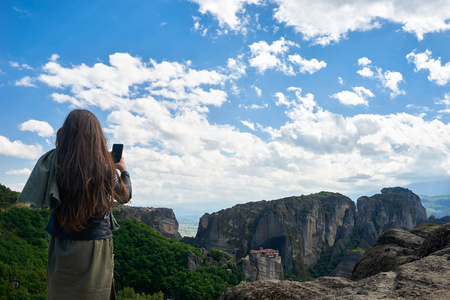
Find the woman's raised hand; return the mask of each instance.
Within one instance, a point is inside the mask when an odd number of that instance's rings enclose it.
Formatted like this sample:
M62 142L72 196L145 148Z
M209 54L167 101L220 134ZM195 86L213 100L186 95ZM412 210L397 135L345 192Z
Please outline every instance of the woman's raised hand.
M120 173L121 172L127 171L127 169L123 156L120 161L117 163L116 164L116 168L119 169Z

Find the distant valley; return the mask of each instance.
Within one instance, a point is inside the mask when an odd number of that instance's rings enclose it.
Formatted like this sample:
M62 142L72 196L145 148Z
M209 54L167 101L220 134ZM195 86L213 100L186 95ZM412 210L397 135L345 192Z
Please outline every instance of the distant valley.
M450 216L450 195L434 196L432 196L420 195L421 200L424 207L426 208L428 216L434 215L437 218L441 218L446 216Z

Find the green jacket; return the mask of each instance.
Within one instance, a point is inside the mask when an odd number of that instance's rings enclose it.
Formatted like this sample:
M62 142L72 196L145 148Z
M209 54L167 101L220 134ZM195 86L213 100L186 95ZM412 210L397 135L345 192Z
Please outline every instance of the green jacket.
M39 158L26 184L17 201L24 203L30 203L32 207L39 208L50 208L53 212L61 203L58 186L56 180L56 168L54 160L56 149L52 149Z

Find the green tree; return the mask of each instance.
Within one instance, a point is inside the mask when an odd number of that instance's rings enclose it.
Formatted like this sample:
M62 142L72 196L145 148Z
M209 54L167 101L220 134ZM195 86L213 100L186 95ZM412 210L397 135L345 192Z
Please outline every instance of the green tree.
M48 217L48 211L42 210L34 210L27 208L14 208L4 212L0 212L0 299L47 299L46 286L46 268L48 237L42 233Z
M0 207L1 209L5 209L10 207L15 203L18 198L20 194L20 193L13 191L7 187L1 184L0 185Z
M167 239L153 229L138 221L118 220L121 227L115 234L115 277L117 288L133 287L137 293L154 294L161 291L168 297L178 299L216 299L230 286L238 284L242 279L242 273L233 263L221 264L214 266L201 265L196 272L187 268L187 253L189 249L205 261L208 260L196 248L179 242L175 239Z
M130 287L125 287L125 288L117 293L117 299L120 300L164 300L164 295L161 291L152 295L146 295L142 293L141 294L135 293L134 289Z

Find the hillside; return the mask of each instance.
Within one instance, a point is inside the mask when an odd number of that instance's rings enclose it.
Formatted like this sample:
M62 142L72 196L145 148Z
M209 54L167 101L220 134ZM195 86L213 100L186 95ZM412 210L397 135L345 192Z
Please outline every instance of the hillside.
M47 222L49 215L49 210L32 210L28 208L14 208L5 212L0 212L0 299L46 299L46 270L48 239L48 234L43 230Z
M152 228L138 221L124 220L119 220L120 229L114 233L115 275L116 291L124 290L128 295L133 292L150 295L161 291L166 297L177 299L216 299L230 286L234 286L242 280L242 273L235 263L219 251L213 250L201 253L197 248L179 242L175 239L166 238ZM48 235L44 230L49 214L49 210L33 209L22 207L0 212L0 299L46 299L46 267L48 240ZM195 260L195 271L191 266Z
M446 216L450 216L450 195L432 196L420 195L421 200L423 205L425 206L427 210L428 216L434 215L437 218L442 218Z
M10 207L16 203L16 201L20 194L19 192L12 191L11 189L1 184L0 185L0 209L5 209Z

